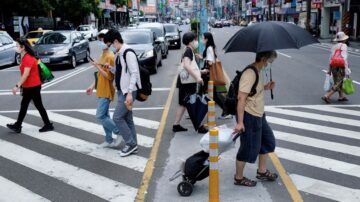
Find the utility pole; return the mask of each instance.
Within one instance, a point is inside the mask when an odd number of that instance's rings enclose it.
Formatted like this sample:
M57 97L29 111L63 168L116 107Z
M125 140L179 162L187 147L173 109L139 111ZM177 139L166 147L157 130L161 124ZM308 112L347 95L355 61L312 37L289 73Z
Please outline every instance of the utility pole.
M307 0L307 13L306 26L306 30L310 32L311 26L310 28L311 16L311 0Z

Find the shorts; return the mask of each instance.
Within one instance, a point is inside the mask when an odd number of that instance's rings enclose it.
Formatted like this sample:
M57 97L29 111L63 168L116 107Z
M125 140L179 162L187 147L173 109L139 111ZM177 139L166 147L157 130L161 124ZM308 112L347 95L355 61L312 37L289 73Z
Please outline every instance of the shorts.
M275 142L275 138L272 130L268 124L266 120L265 114L261 117L257 117L245 112L244 115L244 121L245 131L240 137L240 147L237 154L236 160L251 163L255 163L257 158L258 154L265 154L269 153L274 152L276 143Z

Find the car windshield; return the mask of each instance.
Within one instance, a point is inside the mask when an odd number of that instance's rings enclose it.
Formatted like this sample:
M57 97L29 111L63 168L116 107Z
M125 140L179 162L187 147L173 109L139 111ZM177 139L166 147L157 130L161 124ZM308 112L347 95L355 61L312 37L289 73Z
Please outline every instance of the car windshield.
M150 33L146 32L122 32L121 34L123 39L126 44L146 44L151 43L151 40Z
M144 28L152 30L151 31L156 33L156 37L157 36L159 37L164 36L163 30L159 28L155 27L149 27L145 25L141 26L138 27L143 28Z
M77 31L89 31L90 29L90 27L88 26L81 26L77 28Z
M165 25L165 28L166 32L177 32L177 30L176 26L172 25Z
M43 32L29 32L26 36L27 39L34 38L40 38L43 34Z
M39 44L65 44L70 43L70 33L63 33L58 32L54 33L51 33L43 35L43 37L39 40Z

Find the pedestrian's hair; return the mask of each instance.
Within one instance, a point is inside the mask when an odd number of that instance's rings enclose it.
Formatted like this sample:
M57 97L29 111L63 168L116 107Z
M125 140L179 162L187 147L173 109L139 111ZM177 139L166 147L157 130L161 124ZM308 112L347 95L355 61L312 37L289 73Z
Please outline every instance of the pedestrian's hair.
M267 60L273 58L277 58L277 54L276 51L268 51L264 52L261 52L256 54L256 62L260 62L262 59L266 59Z
M203 53L203 58L206 58L206 56L207 49L210 45L211 47L212 45L214 52L216 47L215 45L214 38L213 40L213 36L210 32L206 32L204 33L203 34L204 38L208 40L207 41L205 49ZM216 53L215 56L216 58Z
M182 43L187 46L188 45L197 38L196 34L192 32L188 32L184 34L182 39Z
M107 42L113 43L116 39L119 43L123 44L124 43L121 35L119 31L115 29L111 29L105 34L104 41L105 43L109 43Z
M26 53L36 58L37 58L35 52L32 47L28 41L25 37L21 37L16 40L16 41L20 46L21 48L25 48Z
M104 39L105 38L105 34L104 33L100 33L99 35L98 33L98 38L100 38Z

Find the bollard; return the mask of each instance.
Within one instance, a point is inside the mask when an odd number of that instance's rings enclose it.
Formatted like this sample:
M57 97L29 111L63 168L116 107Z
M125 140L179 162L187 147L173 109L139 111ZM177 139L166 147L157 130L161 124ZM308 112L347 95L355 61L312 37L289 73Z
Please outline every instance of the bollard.
M219 161L218 152L218 146L219 148L218 141L218 136L219 132L217 128L215 128L210 130L209 135L210 133L209 140L210 140L209 149L210 153L209 158L210 163L209 174L209 202L218 202L220 201L219 192L219 172L218 159Z
M208 101L208 128L211 129L215 127L216 126L215 115L216 115L215 112L215 102L213 101Z
M210 80L209 82L208 80L208 95L211 100L215 99L214 98L214 82Z

